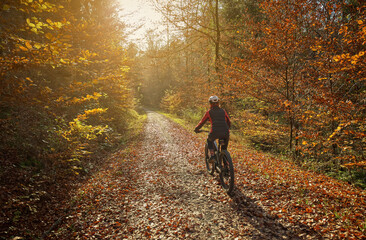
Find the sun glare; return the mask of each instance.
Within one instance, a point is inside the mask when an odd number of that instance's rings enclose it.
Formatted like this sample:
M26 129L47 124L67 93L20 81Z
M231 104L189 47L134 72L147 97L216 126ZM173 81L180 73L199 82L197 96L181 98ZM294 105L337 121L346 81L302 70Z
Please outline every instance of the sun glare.
M135 43L141 46L146 45L145 36L147 31L151 30L155 31L162 28L162 19L163 19L162 15L155 10L153 5L151 1L147 0L119 0L122 10L122 17L124 21L128 24L130 30L129 39Z

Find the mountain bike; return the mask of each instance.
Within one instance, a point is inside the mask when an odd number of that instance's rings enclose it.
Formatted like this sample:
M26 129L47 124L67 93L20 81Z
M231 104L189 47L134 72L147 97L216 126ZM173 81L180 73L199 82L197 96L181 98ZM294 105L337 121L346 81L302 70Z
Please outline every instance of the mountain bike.
M210 158L209 155L208 145L206 141L205 148L205 161L207 170L210 175L214 175L216 171L219 175L221 184L226 193L230 195L232 193L234 186L234 169L232 161L230 154L227 150L222 150L222 146L225 145L225 141L223 139L219 139L214 141L215 160L212 162L209 161ZM198 132L207 132L209 131L202 130Z

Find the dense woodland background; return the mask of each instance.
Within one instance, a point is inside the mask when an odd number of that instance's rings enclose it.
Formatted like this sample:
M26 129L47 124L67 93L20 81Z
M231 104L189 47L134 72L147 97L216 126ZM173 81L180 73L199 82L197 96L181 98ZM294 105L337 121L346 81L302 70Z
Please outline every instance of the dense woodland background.
M200 1L171 1L167 2L156 0L154 5L166 16L167 26L163 35L148 34L148 47L143 56L137 59L137 65L133 66L131 72L143 72L140 91L143 103L161 106L165 110L198 122L207 107L207 98L214 93L221 97L223 107L227 109L234 121L234 129L240 132L249 143L261 150L288 154L301 164L326 172L332 172L349 180L353 178L364 178L365 158L365 50L366 37L365 6L361 1L234 1L230 0Z
M143 121L143 116L137 113L140 106L158 108L197 123L207 107L207 100L210 95L217 94L234 122L233 134L242 136L242 140L260 150L290 156L301 165L336 176L365 188L366 98L365 78L366 12L364 1L350 0L339 1L317 0L276 1L270 0L191 0L151 1L164 16L166 28L163 32L150 31L146 35L147 44L144 48L126 40L133 26L126 26L121 17L119 1L113 0L2 0L0 7L0 76L0 135L1 183L12 183L8 176L15 176L14 182L36 177L62 174L77 175L87 172L95 156L109 152L125 143L135 135L134 129ZM28 184L26 189L17 189L28 195L28 201L45 193L34 191ZM14 197L14 204L24 201ZM15 212L12 220L17 221ZM10 201L5 196L2 201Z

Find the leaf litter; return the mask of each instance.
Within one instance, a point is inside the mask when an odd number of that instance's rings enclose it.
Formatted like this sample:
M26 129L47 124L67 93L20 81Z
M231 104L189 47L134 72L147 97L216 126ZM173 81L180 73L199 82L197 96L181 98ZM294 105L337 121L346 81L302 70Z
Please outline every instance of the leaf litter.
M84 185L80 188L74 198L75 206L63 224L48 237L54 239L211 239L365 239L364 223L366 214L365 207L365 193L349 185L315 173L299 169L294 164L276 159L260 153L249 150L237 143L231 143L229 150L232 154L234 162L236 187L231 198L221 188L218 177L213 177L206 172L203 157L204 136L195 136L180 126L159 114L154 112L148 112L148 119L143 137L134 145L115 154L107 160L109 166L98 172Z

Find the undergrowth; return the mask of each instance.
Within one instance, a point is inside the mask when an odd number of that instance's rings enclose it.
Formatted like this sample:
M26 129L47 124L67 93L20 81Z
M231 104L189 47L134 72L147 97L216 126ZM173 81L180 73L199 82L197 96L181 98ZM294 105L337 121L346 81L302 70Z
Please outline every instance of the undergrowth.
M2 195L1 200L3 204L2 208L2 212L4 219L8 219L0 225L0 239L14 239L18 236L22 236L25 239L38 239L37 236L41 236L46 226L51 226L57 218L63 215L64 211L72 200L69 197L72 190L77 184L90 177L92 173L99 171L110 155L122 148L128 150L129 146L138 141L139 137L143 131L146 120L146 113L140 109L134 110L131 109L125 112L123 118L114 120L123 122L123 127L119 131L112 132L100 143L95 145L93 152L75 162L71 163L53 158L40 160L35 156L22 159L15 159L0 155L3 164L0 168L0 183L5 194ZM42 224L38 219L43 219Z

